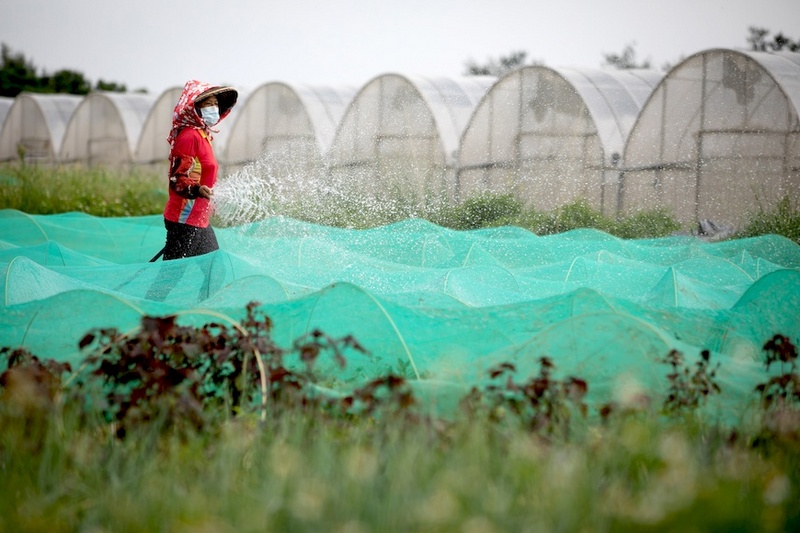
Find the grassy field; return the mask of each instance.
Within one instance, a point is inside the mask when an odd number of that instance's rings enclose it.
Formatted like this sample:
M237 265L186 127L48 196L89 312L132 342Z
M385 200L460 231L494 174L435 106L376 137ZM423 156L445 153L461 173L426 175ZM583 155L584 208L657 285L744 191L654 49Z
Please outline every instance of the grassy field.
M765 350L768 361L782 365L784 373L753 392L752 406L734 423L723 424L702 408L717 393L709 366L675 368L667 397L633 397L619 404L586 408L581 401L582 383L556 381L544 371L524 384L476 390L462 398L461 409L446 416L428 411L408 381L391 376L364 386L348 397L322 398L315 382L277 360L263 361L271 372L265 395L253 351L239 350L234 368L249 368L249 374L233 374L221 367L209 369L204 361L170 358L166 350L136 359L159 343L143 338L123 349L106 346L84 367L67 369L25 353L0 350L0 531L332 531L346 533L385 531L779 531L800 530L800 379L796 367L797 349L789 342ZM102 216L128 216L160 213L165 199L161 177L9 166L0 167L0 207L42 214L78 210ZM549 215L526 213L508 197L489 197L468 202L441 219L453 228L480 227L523 220L552 232L593 224L632 236L653 236L675 230L668 213L650 213L635 221L607 221L579 202ZM776 212L753 218L752 234L779 232L797 240L798 214L788 203ZM227 389L227 394L211 394L208 382ZM239 391L244 399L233 402L233 391Z
M313 201L274 206L275 213L311 222L341 227L364 228L387 224L412 216L419 216L445 227L462 230L503 225L513 225L527 229L541 236L581 228L592 227L622 238L650 238L666 236L678 232L690 232L696 228L683 228L666 209L656 209L617 219L606 216L593 209L582 199L549 212L542 212L527 208L510 195L485 195L468 199L458 206L437 206L421 210L409 206L395 205L388 210L347 200L329 204ZM161 214L166 200L166 179L158 173L135 170L88 169L79 166L64 167L12 164L1 164L0 169L0 208L16 209L31 214L46 214L76 211L105 217ZM800 243L800 209L786 198L772 211L756 210L747 222L733 237L745 237L775 233Z
M476 388L462 398L457 411L435 414L414 394L413 383L388 375L337 397L321 395L314 379L286 362L291 350L266 358L266 388L261 390L255 364L246 380L241 372L256 352L241 349L228 360L237 371L209 368L206 355L189 356L177 341L155 348L155 327L139 338L101 343L82 367L74 370L20 351L0 353L0 424L0 531L541 531L788 531L800 528L800 377L796 372L796 347L783 343L781 361L789 366L782 379L769 380L736 425L722 425L701 408L718 391L710 365L685 366L679 353L664 359L674 367L667 398L638 396L594 409L583 404L582 395L592 384L579 378L556 380L544 360L539 374L514 385L513 368L498 368L501 387ZM248 346L235 332L221 332L217 345ZM240 402L218 393L220 389L241 391ZM295 348L306 355L309 344Z
M185 436L159 432L157 427L141 428L120 442L104 427L81 427L72 419L9 421L7 412L3 416L0 530L7 531L673 531L796 531L799 525L797 442L761 449L748 437L689 418L661 421L650 415L628 416L607 425L594 425L566 441L545 439L521 427L506 427L487 419L461 420L448 426L415 424L401 418L329 420L315 412L291 412L261 425L250 419L232 420L200 434Z
M90 170L80 166L53 167L45 165L25 164L0 164L0 208L15 209L31 214L49 214L76 211L103 217L148 215L162 212L167 193L165 178L156 174L138 171L113 170L100 168Z

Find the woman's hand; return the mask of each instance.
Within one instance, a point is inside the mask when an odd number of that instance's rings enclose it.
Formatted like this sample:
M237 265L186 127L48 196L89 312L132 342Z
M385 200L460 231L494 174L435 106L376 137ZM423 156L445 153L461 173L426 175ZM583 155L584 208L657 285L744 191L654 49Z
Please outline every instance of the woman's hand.
M197 195L202 198L209 199L211 199L213 192L211 188L205 185L201 185L198 189Z

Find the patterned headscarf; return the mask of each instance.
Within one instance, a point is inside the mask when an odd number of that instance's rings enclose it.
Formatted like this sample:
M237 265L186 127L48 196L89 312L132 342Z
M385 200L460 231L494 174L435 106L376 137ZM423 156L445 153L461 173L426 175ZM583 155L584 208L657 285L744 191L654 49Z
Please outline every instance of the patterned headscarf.
M233 88L210 84L196 80L189 80L185 84L181 95L173 111L172 120L172 127L167 140L171 146L174 142L180 130L187 127L199 129L203 131L211 138L211 132L217 132L208 126L197 111L195 105L199 97L208 93L229 95L224 104L220 102L220 121L228 115L236 101L238 94Z

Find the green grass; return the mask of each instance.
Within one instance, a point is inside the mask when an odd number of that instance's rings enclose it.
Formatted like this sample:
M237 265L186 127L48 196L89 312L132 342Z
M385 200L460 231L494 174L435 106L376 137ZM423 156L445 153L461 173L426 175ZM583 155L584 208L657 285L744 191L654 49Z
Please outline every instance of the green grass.
M395 194L380 201L357 198L338 198L312 202L304 201L274 206L275 213L314 223L349 228L368 228L397 222L412 217L423 218L445 227L462 230L511 225L527 229L538 235L546 235L582 228L594 228L622 238L657 238L694 229L683 227L668 210L662 208L646 210L618 219L604 215L581 199L547 212L526 207L511 195L485 194L470 198L455 207L435 198L420 206L418 201ZM99 216L130 216L160 214L167 196L167 185L164 177L157 173L138 170L89 169L79 166L56 166L9 163L0 165L0 209L15 209L31 214L47 214L77 211ZM800 208L787 198L771 210L761 208L749 214L748 221L733 237L748 237L767 234L781 235L800 243Z
M788 531L800 528L800 415L794 345L777 337L765 345L773 350L766 360L779 364L790 380L773 379L769 403L753 402L732 425L723 425L701 409L705 396L722 393L705 387L714 380L713 370L685 362L679 353L668 359L673 369L669 397L618 402L606 412L584 409L575 389L561 388L574 380L554 381L546 363L530 382L512 384L515 374L499 374L497 387L472 390L458 409L444 415L429 411L423 402L410 403L385 396L370 413L340 409L346 404L309 402L316 388L289 388L294 393L271 395L263 421L257 416L259 401L234 416L212 406L206 423L197 427L176 415L175 403L187 390L166 373L158 380L167 394L147 400L123 419L105 418L98 398L73 385L92 376L128 376L118 365L99 365L77 380L58 378L66 369L35 360L13 363L0 377L0 531L520 531ZM137 337L118 341L140 366L142 350L151 349L158 327ZM543 413L558 413L556 427L535 423ZM102 360L115 362L114 349L103 342ZM284 358L266 355L269 369ZM539 399L538 408L518 401ZM183 335L166 344L179 345L187 338ZM776 399L787 391L795 393L792 399ZM285 383L280 372L270 384ZM117 424L125 424L127 431L121 436Z
M88 169L80 166L57 166L15 163L0 165L0 209L14 209L31 214L50 214L76 211L103 217L118 217L157 214L162 212L167 196L167 184L164 176L137 170L113 170L105 168Z
M772 233L784 236L796 242L800 243L800 210L796 204L786 197L778 203L775 209L769 210L761 208L751 214L747 225L743 227L738 236L743 237L749 237Z
M743 439L731 442L730 433L690 418L661 423L649 415L622 417L612 424L590 426L567 442L549 442L521 429L476 419L439 427L396 419L325 420L310 413L295 412L259 426L249 419L231 420L210 431L189 438L160 433L153 423L119 442L106 427L82 426L74 416L16 419L4 409L0 439L0 530L5 531L191 531L654 531L703 530L788 531L800 526L798 453L793 443L766 455Z

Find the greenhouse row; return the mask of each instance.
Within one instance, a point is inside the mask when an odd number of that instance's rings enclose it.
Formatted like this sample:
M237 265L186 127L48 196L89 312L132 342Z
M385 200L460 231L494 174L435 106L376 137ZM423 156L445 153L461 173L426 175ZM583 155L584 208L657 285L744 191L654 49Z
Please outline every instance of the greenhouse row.
M533 208L551 210L582 198L606 215L627 215L643 209L665 208L686 224L704 219L736 225L754 208L770 209L786 198L800 198L800 53L710 49L689 56L665 73L653 70L614 70L526 66L499 77L428 78L389 73L377 76L362 87L329 87L270 82L251 90L240 89L239 103L214 136L215 151L225 174L268 159L272 180L295 172L318 176L332 186L345 185L378 197L399 193L418 200L434 196L457 202L484 193L512 194ZM178 86L157 95L96 92L85 96L22 93L13 99L0 98L0 161L166 168L171 113L182 89Z

